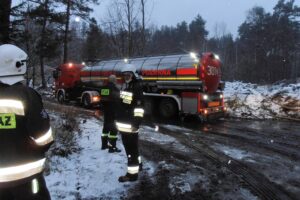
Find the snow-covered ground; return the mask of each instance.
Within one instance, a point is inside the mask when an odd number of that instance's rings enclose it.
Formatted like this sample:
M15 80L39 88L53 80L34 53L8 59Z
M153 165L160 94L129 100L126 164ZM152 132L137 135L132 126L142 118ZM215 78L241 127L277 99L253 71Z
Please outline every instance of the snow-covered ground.
M48 155L48 169L45 174L47 185L53 200L99 199L118 199L127 197L130 190L135 187L138 182L128 183L118 183L118 177L125 174L127 169L127 160L123 146L120 139L117 142L117 146L123 151L120 153L108 153L107 150L101 150L101 133L103 122L94 118L85 119L79 118L73 120L78 125L77 129L69 129L71 125L69 121L70 116L66 116L56 113L50 113L51 121L56 130L56 140ZM140 136L142 140L153 142L157 144L166 145L170 144L175 145L177 149L187 150L174 138L161 133L153 127L146 126L142 126ZM180 190L182 193L191 191L198 178L191 172L172 177L175 181L169 184L169 188L174 191ZM144 160L143 164L144 172L154 182L156 182L155 174L158 168L162 168L171 170L177 167L167 164L163 161L156 163ZM72 137L64 136L63 129L67 129L66 134L73 134Z
M149 156L156 145L160 147L170 148L170 153L173 149L189 156L193 151L173 136L163 134L159 129L165 128L173 132L180 132L187 136L193 136L193 130L185 127L167 124L161 124L145 126L141 126L140 138L146 145L146 150L148 145L148 160L144 160L144 169L141 174L140 180L132 183L118 183L118 177L126 173L126 164L127 160L123 146L118 139L118 147L122 149L121 153L110 154L106 151L100 150L101 140L102 121L96 119L88 115L84 117L76 115L59 110L58 112L50 112L51 124L55 131L56 139L55 143L49 151L48 160L48 166L46 172L46 181L53 200L69 200L84 199L88 200L97 199L130 199L132 192L145 194L149 190L139 191L155 184L167 183L162 185L167 185L171 195L194 193L200 185L203 190L210 194L210 189L215 188L213 179L210 175L210 171L202 167L189 163L184 163L179 158L179 162L170 162L170 160L176 160L176 153L173 158L161 159L149 161ZM293 177L297 177L300 169L293 161L282 161L281 157L271 154L271 156L262 154L231 146L226 141L226 145L215 143L211 146L217 151L221 151L233 159L239 160L255 167L261 167L259 171L267 170L266 174L274 182L285 185ZM224 192L220 189L223 199L236 199L238 194L244 198L240 199L257 199L249 190L238 185L236 189ZM161 182L161 172L172 172L168 182ZM290 185L291 191L297 191L298 188ZM277 167L272 167L272 170L268 170L268 166L274 165L274 162ZM270 139L270 144L273 144L273 139ZM189 169L183 168L188 164ZM284 168L285 173L281 174ZM291 165L294 169L289 169ZM162 152L162 158L165 158ZM148 197L143 199L152 199ZM156 189L155 192L160 191Z
M123 146L119 140L117 145L122 149L122 153L108 153L107 150L100 150L101 145L100 136L101 138L102 122L92 118L88 120L80 120L79 128L81 129L80 133L75 133L75 141L78 145L79 151L76 151L66 157L60 156L51 156L49 161L50 169L50 174L45 178L53 200L93 199L97 198L108 199L119 199L120 196L123 196L130 187L134 186L134 184L120 184L118 181L118 177L125 174L127 169L127 160Z
M255 84L246 83L238 82L226 82L226 86L224 92L226 102L228 107L228 112L230 116L236 117L249 118L266 119L280 117L285 117L300 118L300 82L292 84L288 84L283 82L278 84L272 85L259 86Z

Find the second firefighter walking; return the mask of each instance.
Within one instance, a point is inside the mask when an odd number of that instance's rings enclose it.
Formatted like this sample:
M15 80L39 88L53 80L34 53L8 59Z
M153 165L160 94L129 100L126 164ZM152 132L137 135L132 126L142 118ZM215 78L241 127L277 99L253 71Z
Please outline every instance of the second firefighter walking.
M108 152L111 153L117 152L121 152L121 150L116 147L117 138L117 134L118 130L117 131L114 121L116 116L116 110L115 112L117 100L119 97L119 90L116 85L117 80L115 75L110 75L108 79L108 83L106 85L102 90L101 88L101 94L102 100L101 100L103 108L104 116L104 121L102 133L101 138L102 142L102 146L101 149L104 150L108 148Z

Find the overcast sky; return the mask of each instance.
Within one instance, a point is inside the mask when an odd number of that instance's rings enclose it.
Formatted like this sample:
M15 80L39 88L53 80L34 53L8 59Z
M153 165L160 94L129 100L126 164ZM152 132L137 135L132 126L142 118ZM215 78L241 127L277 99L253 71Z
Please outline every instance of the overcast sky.
M175 26L179 22L185 21L189 23L199 14L203 17L206 22L206 28L209 32L209 37L214 36L214 28L217 23L221 23L226 24L227 31L232 33L236 38L237 34L238 26L245 20L246 16L248 10L255 6L259 6L264 7L267 12L272 12L274 6L277 4L278 0L148 0L148 2L153 2L150 10L151 14L150 23L160 26L165 25L171 25ZM111 0L101 0L104 2L102 4L94 8L95 12L94 15L98 21L106 14L107 6ZM296 5L300 5L300 0L296 0Z

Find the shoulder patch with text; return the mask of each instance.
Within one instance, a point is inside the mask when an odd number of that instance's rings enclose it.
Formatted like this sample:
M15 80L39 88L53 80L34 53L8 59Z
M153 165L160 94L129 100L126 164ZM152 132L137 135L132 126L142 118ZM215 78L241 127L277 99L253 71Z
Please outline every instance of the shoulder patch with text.
M0 114L0 129L15 129L16 127L16 119L15 114Z
M108 96L110 94L110 90L108 89L101 89L101 95L104 96Z

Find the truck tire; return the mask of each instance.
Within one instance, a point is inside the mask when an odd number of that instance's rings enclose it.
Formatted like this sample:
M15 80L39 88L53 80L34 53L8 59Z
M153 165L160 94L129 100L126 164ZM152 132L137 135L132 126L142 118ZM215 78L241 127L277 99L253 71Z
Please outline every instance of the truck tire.
M88 94L84 94L86 95L83 95L82 99L82 103L83 107L88 108L91 106L91 100Z
M159 104L159 112L161 116L162 117L166 119L169 119L174 117L178 115L178 107L175 101L169 98L167 98L162 100L161 100Z
M65 103L65 96L63 92L61 91L59 91L57 95L57 101L62 104Z
M144 101L144 105L145 115L149 116L153 114L153 101L150 99L145 99Z

